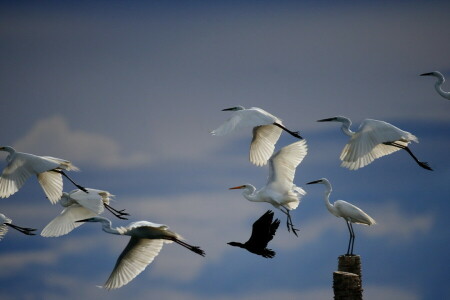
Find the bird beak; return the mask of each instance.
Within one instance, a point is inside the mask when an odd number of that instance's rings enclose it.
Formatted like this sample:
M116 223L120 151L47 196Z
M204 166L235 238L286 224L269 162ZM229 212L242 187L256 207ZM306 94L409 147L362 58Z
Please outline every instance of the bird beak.
M241 189L245 188L245 185L240 185L242 186L238 186L229 188L230 190L237 189Z
M319 122L324 122L333 121L337 119L333 117L334 118L329 118L318 120L316 121Z
M305 184L314 184L319 183L322 181L320 180L314 180L316 181L312 181Z
M428 76L433 74L430 72L426 73L420 74L420 76Z
M230 108L222 109L222 111L230 111L234 109L234 107Z
M89 222L90 218L86 219L85 219L74 221L77 222Z

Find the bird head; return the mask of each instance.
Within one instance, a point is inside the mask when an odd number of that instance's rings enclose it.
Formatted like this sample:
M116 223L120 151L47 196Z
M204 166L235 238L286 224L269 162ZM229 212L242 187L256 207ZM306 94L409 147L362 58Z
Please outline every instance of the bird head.
M325 183L329 181L325 178L321 178L321 179L313 181L306 183L307 184L327 184Z
M334 117L318 120L316 121L319 122L341 122L343 123L348 121L349 119L345 117L341 116L336 116Z
M420 76L432 76L436 77L440 78L438 77L443 77L441 73L437 71L432 71L434 72L429 72L420 74Z
M246 183L245 185L238 186L229 188L230 190L239 189L245 189L249 187Z
M227 109L222 109L222 111L237 111L246 109L242 106L235 106L237 107L225 108Z
M243 244L238 242L228 242L227 244L231 246L239 247L243 248Z
M15 151L14 148L13 148L10 146L1 146L0 149L0 151L6 151L10 153L14 152Z

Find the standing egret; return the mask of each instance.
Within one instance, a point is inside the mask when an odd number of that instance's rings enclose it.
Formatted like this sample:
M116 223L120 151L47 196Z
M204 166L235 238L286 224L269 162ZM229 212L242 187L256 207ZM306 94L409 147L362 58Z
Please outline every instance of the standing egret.
M75 221L78 222L100 222L102 225L102 230L110 234L123 235L127 235L131 237L127 245L119 257L111 274L103 287L107 289L116 289L128 283L144 270L154 259L159 253L164 243L168 243L175 242L184 247L202 256L206 255L200 247L190 245L181 240L181 236L174 232L170 231L166 225L143 221L134 222L125 227L119 227L113 228L110 220L105 218L96 216L91 218Z
M36 175L40 184L49 200L54 204L61 198L63 186L62 175L68 179L81 190L85 191L84 187L82 187L74 182L63 170L74 171L79 170L71 162L63 159L46 156L39 156L26 153L18 152L13 148L9 146L2 146L0 151L5 151L9 153L6 159L8 163L0 177L0 198L5 198L17 192L31 175Z
M88 188L86 187L87 193L78 189L74 190L69 193L63 192L62 196L59 202L64 208L60 215L53 219L41 232L41 236L48 237L56 237L67 234L77 227L83 224L81 223L76 223L77 220L89 218L103 213L105 207L106 208L117 217L121 219L127 219L122 215L129 215L121 210L120 211L116 210L109 205L111 197L115 196L106 191Z
M250 147L250 151L249 158L252 163L258 166L262 166L266 164L268 160L274 152L276 142L277 142L281 134L282 130L284 130L296 138L302 139L298 132L294 132L284 127L280 119L260 108L254 107L247 109L241 106L234 107L221 110L224 111L232 111L234 112L230 118L218 128L212 131L210 134L220 136L225 135L235 130L240 130L247 127L253 127L253 138Z
M437 80L435 83L435 88L438 93L443 97L449 100L450 100L450 92L445 92L442 88L442 86L445 81L445 79L443 75L438 71L434 71L432 72L420 74L420 76L433 76L437 78Z
M319 120L317 122L329 122L327 121L342 122L341 130L350 137L350 141L345 146L341 153L340 158L342 162L341 166L352 170L356 170L369 164L376 159L402 149L408 152L418 165L427 170L432 170L426 162L419 161L409 148L408 145L411 141L418 143L418 138L409 132L401 130L393 125L383 121L369 119L365 119L361 124L359 128L356 132L351 131L350 127L352 123L350 119L342 116L335 117Z
M12 224L12 220L5 216L4 214L0 213L0 240L5 236L8 231L8 227L10 227L24 234L29 235L34 235L36 234L32 232L37 230L35 229L22 227Z
M268 243L272 240L280 223L280 222L277 218L274 222L273 219L274 213L269 210L257 220L253 223L251 236L248 241L243 244L238 242L228 242L229 245L243 248L255 254L260 255L266 258L273 258L276 253L272 250L267 248Z
M290 210L296 209L300 202L300 198L306 194L304 190L293 183L296 169L307 153L307 147L305 139L283 147L269 159L269 177L266 185L257 191L253 185L249 184L230 188L231 189L243 189L243 195L247 200L257 202L268 202L281 211L287 216L287 226L289 232L291 228L296 237L298 230L294 228L290 214Z
M307 183L308 184L315 184L319 183L325 185L326 190L325 191L324 201L329 212L335 216L343 218L345 220L350 234L350 238L346 255L353 255L353 249L355 236L352 224L353 223L368 225L372 225L376 224L376 221L363 211L359 208L352 204L342 200L336 200L332 205L329 201L329 197L331 193L332 189L331 183L325 178L323 178L318 180Z

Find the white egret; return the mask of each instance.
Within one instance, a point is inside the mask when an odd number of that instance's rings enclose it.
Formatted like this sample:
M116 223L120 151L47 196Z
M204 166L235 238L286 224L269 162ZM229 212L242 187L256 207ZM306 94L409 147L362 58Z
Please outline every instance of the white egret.
M0 178L0 198L5 198L17 192L31 175L36 175L40 184L51 203L54 204L59 200L62 194L63 184L61 174L68 179L81 190L85 190L83 187L75 183L63 170L73 171L79 170L71 162L63 159L46 156L39 156L31 154L19 152L9 146L2 146L0 151L5 151L9 153L6 159L7 165L3 171Z
M255 254L262 256L266 258L273 258L276 253L272 250L267 248L268 243L272 240L280 223L280 222L277 218L274 222L273 219L274 213L269 210L257 220L253 223L251 236L248 241L243 244L238 242L228 242L229 245L243 248Z
M297 237L296 231L291 220L290 211L297 208L300 202L300 198L306 194L304 190L293 183L296 169L307 153L307 147L305 139L284 147L272 156L269 161L269 177L266 185L257 191L253 185L249 184L230 188L231 189L243 189L243 195L247 200L257 202L268 202L281 211L287 216L287 225L288 231L292 230Z
M302 139L298 132L294 132L284 127L281 120L273 115L260 108L254 107L247 109L241 106L224 109L221 111L232 111L234 112L230 118L218 128L212 131L210 134L220 136L225 135L235 130L240 130L249 127L253 127L253 138L250 147L250 151L249 158L252 163L258 166L262 166L266 164L268 160L274 152L275 145L279 138L282 130L284 130L296 138Z
M78 222L100 222L102 225L102 230L110 234L123 235L127 235L131 237L127 245L119 257L111 274L103 287L107 289L116 289L128 283L144 270L154 259L159 253L164 243L169 243L174 242L202 256L205 255L204 251L196 246L192 246L182 241L182 237L178 234L169 230L168 226L145 221L134 222L125 227L120 227L112 228L111 221L105 218L96 216L91 218L75 221Z
M341 166L352 170L356 170L369 164L376 159L402 149L408 152L418 165L427 170L432 170L428 163L419 161L409 148L408 145L411 141L418 143L418 138L409 132L401 130L393 125L383 121L369 119L365 119L361 124L359 128L356 132L351 131L350 127L352 123L350 119L342 116L335 117L319 120L317 122L326 122L330 121L342 123L341 129L346 135L350 137L350 141L345 146L341 153L340 158L342 162Z
M19 231L20 232L27 235L35 235L34 231L37 229L22 227L12 224L12 220L4 215L5 214L0 213L0 240L5 236L8 231L9 227Z
M109 205L111 198L115 196L106 191L88 188L86 188L87 193L78 189L70 192L69 193L63 192L62 196L59 202L64 208L60 215L53 219L41 232L41 236L48 237L57 237L67 234L77 227L83 224L81 223L76 223L77 220L93 217L102 213L103 213L105 207L106 208L117 217L121 219L127 219L122 215L129 215L121 210L120 211L116 210Z
M420 74L420 76L432 76L437 78L437 80L435 83L435 88L438 93L443 97L449 100L450 100L450 92L447 92L443 90L442 86L445 81L445 79L443 75L438 71L434 71L432 72L431 72Z
M341 217L345 220L350 234L350 238L346 255L353 255L353 249L355 236L353 228L352 223L367 225L373 225L377 222L366 213L356 206L352 204L342 200L338 200L331 204L329 199L332 189L331 183L325 178L323 178L318 180L307 183L308 184L315 184L319 183L325 185L326 190L325 191L324 201L327 208L330 213L337 217Z

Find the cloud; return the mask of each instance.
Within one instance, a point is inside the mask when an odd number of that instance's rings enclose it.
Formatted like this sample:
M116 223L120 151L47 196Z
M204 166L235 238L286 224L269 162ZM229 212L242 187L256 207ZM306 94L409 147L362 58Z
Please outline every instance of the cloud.
M70 160L76 164L80 163L109 168L115 168L132 167L149 164L151 160L148 154L139 152L123 153L121 145L112 139L98 134L74 130L70 128L66 120L61 116L55 116L38 121L24 137L19 139L13 143L13 147L19 151L35 153L39 155L58 156Z

